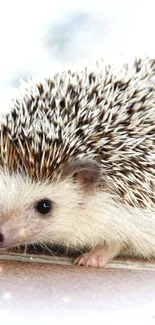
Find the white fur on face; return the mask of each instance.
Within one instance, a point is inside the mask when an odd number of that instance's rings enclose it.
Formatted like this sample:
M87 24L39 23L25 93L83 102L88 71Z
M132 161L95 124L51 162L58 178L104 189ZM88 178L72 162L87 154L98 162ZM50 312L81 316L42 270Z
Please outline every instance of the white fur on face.
M119 203L116 197L108 193L97 191L91 194L86 194L79 185L68 181L59 182L55 184L45 183L39 183L32 182L23 176L17 174L11 175L1 172L0 177L0 229L4 236L6 246L10 246L25 243L35 243L39 242L60 244L65 246L76 248L86 245L92 249L99 245L104 245L105 241L109 245L113 243L119 244L123 247L128 248L131 254L147 257L155 255L154 251L155 243L155 217L153 212L142 209L135 208ZM35 209L36 202L45 198L50 199L53 203L52 211L47 215L41 215Z

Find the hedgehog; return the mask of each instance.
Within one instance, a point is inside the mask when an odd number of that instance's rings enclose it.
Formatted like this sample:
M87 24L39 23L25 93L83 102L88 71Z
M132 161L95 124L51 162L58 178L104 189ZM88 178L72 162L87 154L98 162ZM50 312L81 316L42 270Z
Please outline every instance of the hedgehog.
M139 258L150 259L155 257L155 60L151 58L136 58L130 62L118 64L108 64L101 60L94 69L87 66L82 69L68 69L36 82L26 82L19 94L11 102L8 113L1 115L0 136L0 248L5 249L21 245L34 244L58 245L68 248L82 250L84 246L86 251L75 259L75 264L84 266L105 267L109 261L118 256L133 256Z

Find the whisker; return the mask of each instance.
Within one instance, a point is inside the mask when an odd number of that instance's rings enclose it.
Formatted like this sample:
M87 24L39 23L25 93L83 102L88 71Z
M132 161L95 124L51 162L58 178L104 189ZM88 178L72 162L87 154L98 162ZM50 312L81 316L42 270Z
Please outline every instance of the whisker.
M26 254L27 250L27 244L26 242L23 254Z
M50 254L58 260L60 259L52 252L52 251L45 243L41 242L42 247L45 248L49 253L50 251Z
M37 251L36 247L34 243L32 243L32 245L34 249L36 254L38 254Z
M41 247L42 250L45 249L42 244L41 242L37 242L36 245L39 245L37 246Z

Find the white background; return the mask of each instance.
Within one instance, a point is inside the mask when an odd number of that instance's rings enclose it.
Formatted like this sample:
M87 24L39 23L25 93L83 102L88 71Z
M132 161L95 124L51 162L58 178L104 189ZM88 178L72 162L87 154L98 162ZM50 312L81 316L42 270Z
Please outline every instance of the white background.
M12 89L19 86L19 82L20 78L26 78L34 73L45 73L56 69L66 62L76 63L80 59L96 59L103 57L113 61L117 60L123 57L129 58L136 55L143 55L148 54L154 56L155 52L155 1L148 0L146 1L133 0L129 1L113 0L92 1L70 0L65 1L61 0L37 0L0 0L0 111L5 111L8 97L12 95Z

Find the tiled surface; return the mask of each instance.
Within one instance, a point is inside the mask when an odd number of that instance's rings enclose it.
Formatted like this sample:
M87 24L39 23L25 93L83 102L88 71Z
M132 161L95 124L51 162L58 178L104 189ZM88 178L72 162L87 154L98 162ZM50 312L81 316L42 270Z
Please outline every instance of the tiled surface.
M79 322L84 325L86 321L93 325L95 321L99 324L116 324L126 324L126 320L134 323L139 322L142 324L155 324L155 269L144 270L143 266L137 270L121 268L121 261L117 268L97 269L80 267L76 267L71 265L59 265L39 263L32 263L0 260L0 313L1 319L5 325L10 324L71 324Z

